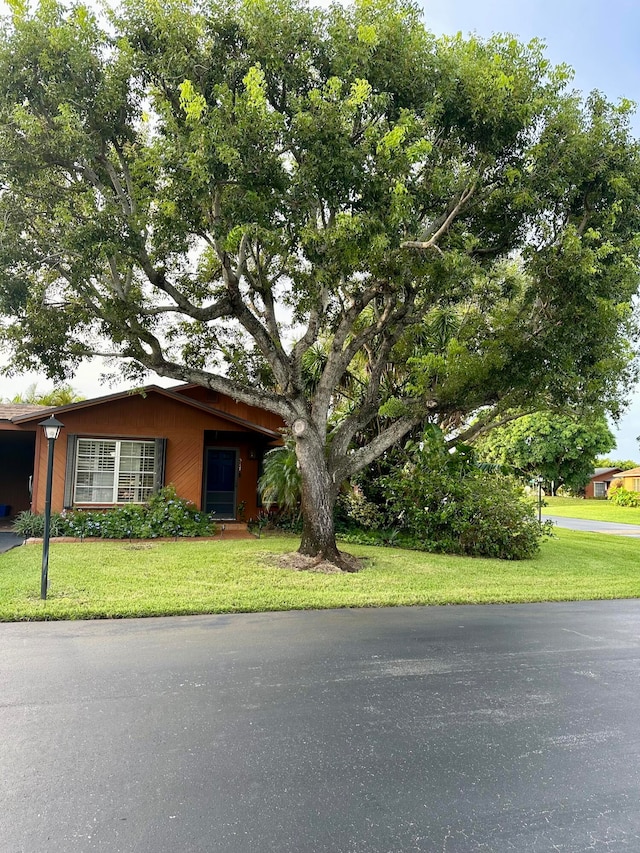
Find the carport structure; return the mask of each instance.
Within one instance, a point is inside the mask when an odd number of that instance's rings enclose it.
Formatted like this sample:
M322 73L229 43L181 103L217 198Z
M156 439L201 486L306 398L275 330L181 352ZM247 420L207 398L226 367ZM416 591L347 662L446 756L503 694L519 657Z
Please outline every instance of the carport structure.
M47 407L33 404L12 404L0 404L0 522L16 516L19 512L29 509L31 504L31 488L33 480L36 437L38 428L37 423L20 424L12 422L15 417L47 411Z

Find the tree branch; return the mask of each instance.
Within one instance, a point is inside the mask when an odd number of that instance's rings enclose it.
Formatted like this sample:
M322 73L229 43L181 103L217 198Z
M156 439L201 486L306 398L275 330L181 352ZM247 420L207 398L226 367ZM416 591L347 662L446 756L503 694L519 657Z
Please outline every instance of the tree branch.
M379 292L379 286L371 286L354 298L350 306L343 308L342 318L334 335L331 348L319 383L317 387L313 402L314 415L318 423L326 420L335 388L353 356L349 360L344 367L344 344L353 328L354 323L358 316Z
M406 329L406 324L399 324L392 335L386 336L376 353L375 361L371 370L364 397L355 411L349 415L341 422L332 435L331 450L331 457L336 459L347 453L348 448L356 432L366 427L377 414L379 407L379 394L380 384L386 368L390 352Z
M371 442L348 456L342 466L338 465L335 470L336 479L341 481L353 476L368 466L383 453L395 444L415 427L424 420L425 415L419 416L408 416L398 419L385 430L377 435Z
M110 180L123 212L126 216L130 216L133 211L133 207L132 202L125 191L114 167L104 150L103 144L103 151L96 159L105 170Z
M394 343L406 326L406 320L411 314L416 295L411 291L395 311L397 294L391 293L387 294L383 311L379 315L377 321L358 334L342 349L337 349L335 341L346 340L346 334L335 338L314 399L314 415L320 418L326 419L334 390L358 351L386 329L394 330L389 337Z
M156 349L151 358L142 347L138 347L135 358L146 367L161 376L203 386L232 398L237 401L266 410L280 416L286 422L291 424L296 417L296 413L286 398L281 395L276 395L271 392L263 392L255 388L249 388L220 375L174 362L165 358L160 349Z
M215 250L221 264L223 278L227 291L232 314L255 341L261 353L270 366L281 389L288 388L290 377L289 365L278 333L274 338L247 306L240 290L240 276L232 269L230 257L219 240L214 235L213 240ZM222 204L220 186L217 186L213 196L213 206L211 216L214 232L222 216ZM244 240L244 256L243 265L246 264L246 250L249 242ZM274 316L273 321L277 331Z
M441 236L446 233L453 222L459 213L474 193L477 185L474 181L471 185L463 190L457 202L451 210L435 221L425 235L428 239L420 241L406 241L401 243L401 248L412 248L424 250L432 248L440 251L437 243Z
M487 422L478 422L470 426L465 430L446 442L446 447L451 447L460 442L467 442L506 424L525 416L535 413L538 409L531 409L525 411L503 416L493 420L494 415L490 415L491 419ZM496 416L499 413L495 412Z
M263 356L268 362L281 389L288 388L290 375L289 367L279 337L275 341L268 331L247 306L240 291L239 281L231 267L229 257L224 251L221 257L223 276L228 293L233 315L254 340Z
M144 247L138 253L141 266L150 283L170 296L176 304L175 310L184 314L195 320L206 323L231 314L232 310L231 300L226 294L210 305L201 307L195 305L185 297L183 293L168 281L164 270L159 270L154 267ZM144 313L154 313L150 311Z
M302 337L297 341L292 350L291 355L291 360L293 376L293 381L297 386L302 387L303 382L302 371L302 361L305 354L317 339L322 319L326 310L328 299L327 287L321 286L315 305L310 309L307 327Z

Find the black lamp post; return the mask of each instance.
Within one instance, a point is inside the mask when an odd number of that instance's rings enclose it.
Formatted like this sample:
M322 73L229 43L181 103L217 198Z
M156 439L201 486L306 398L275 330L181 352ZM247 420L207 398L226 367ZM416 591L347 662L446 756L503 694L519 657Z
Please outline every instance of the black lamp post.
M54 444L59 435L61 429L64 425L54 417L50 417L39 424L43 429L48 442L48 460L46 486L45 511L41 581L41 599L46 599L48 586L48 566L51 510L51 499L53 474Z
M544 482L544 477L539 474L535 481L538 487L538 519L540 526L541 524L542 500L542 486Z

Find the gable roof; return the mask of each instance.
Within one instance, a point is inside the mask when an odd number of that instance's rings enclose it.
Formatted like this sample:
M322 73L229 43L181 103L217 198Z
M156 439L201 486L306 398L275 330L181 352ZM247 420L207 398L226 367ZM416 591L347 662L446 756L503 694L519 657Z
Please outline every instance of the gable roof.
M618 474L614 475L615 478L636 477L640 477L640 466L636 467L622 471Z
M592 474L591 473L591 478L613 472L617 472L621 470L620 468L616 467L602 467L598 468L595 468Z
M28 423L49 414L62 415L67 412L98 406L107 403L130 398L137 395L145 396L152 393L176 401L182 405L200 410L220 418L245 429L260 433L272 439L280 439L281 435L279 431L272 430L206 404L179 393L174 389L168 389L155 385L150 385L134 391L125 391L55 407L37 406L28 407L37 411L17 413L7 419L16 424ZM18 408L16 403L13 408Z

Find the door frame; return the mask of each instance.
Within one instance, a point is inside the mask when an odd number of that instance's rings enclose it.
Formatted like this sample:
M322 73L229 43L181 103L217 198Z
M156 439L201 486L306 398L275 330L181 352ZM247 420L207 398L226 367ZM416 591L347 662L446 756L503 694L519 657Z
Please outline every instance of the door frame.
M219 518L214 520L227 521L235 521L237 517L238 479L238 472L240 453L240 449L236 446L209 445L204 446L203 476L202 489L202 511L207 512L206 506L207 502L207 490L208 460L208 450L216 450L233 452L235 457L234 468L234 487L233 510L233 515L227 518Z

